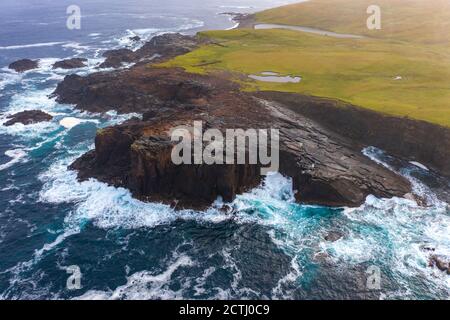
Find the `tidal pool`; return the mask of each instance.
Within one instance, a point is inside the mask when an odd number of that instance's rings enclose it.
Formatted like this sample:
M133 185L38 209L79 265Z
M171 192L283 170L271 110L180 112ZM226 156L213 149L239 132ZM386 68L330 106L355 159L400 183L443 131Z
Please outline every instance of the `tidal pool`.
M259 75L249 75L249 78L259 81L269 82L284 83L298 83L303 79L299 76L289 76L291 75L284 76L280 76L278 73L274 72L263 72Z

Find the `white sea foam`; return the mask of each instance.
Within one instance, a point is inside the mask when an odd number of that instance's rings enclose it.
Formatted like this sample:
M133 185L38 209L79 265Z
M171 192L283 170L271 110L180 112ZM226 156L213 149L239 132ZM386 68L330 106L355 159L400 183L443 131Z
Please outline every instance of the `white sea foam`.
M73 50L76 54L77 55L81 55L91 49L91 47L86 45L83 45L77 42L68 42L70 43L63 44L62 47L68 49Z
M56 103L55 99L51 99L47 96L54 90L52 88L45 90L32 90L32 89L13 95L11 101L6 110L0 117L0 133L16 136L26 137L31 139L53 131L57 129L57 124L50 122L44 122L26 125L19 123L7 127L3 125L13 114L24 111L31 110L41 110L45 112L50 112L55 109Z
M68 225L81 224L85 221L92 221L97 227L104 228L116 228L133 229L143 227L151 227L172 222L179 218L194 219L202 219L213 221L226 219L223 217L216 217L213 213L201 215L188 210L180 211L175 211L166 205L155 203L145 203L134 199L128 190L121 188L115 188L94 180L86 181L79 183L76 178L76 173L68 171L67 167L73 159L68 159L55 163L49 170L40 176L41 180L46 182L43 189L40 193L40 201L52 203L60 203L73 202L78 203L76 208L65 220Z
M10 50L23 49L40 47L44 47L60 45L67 43L65 42L48 42L44 43L40 43L30 44L18 45L4 46L0 46L0 50Z
M30 89L20 93L14 95L12 98L7 110L7 114L12 114L23 111L30 110L39 110L48 111L53 110L56 105L55 99L50 99L49 96L54 90L54 88L50 88L43 90L33 90L31 87Z
M379 199L371 195L360 208L344 210L344 214L349 220L346 230L349 234L345 237L333 243L322 243L322 248L339 261L356 264L370 261L374 262L383 257L393 257L388 261L379 261L379 263L391 263L389 267L397 281L403 284L407 292L414 293L407 278L428 279L430 289L439 290L450 290L450 282L445 274L428 266L430 253L421 248L425 245L434 248L435 253L450 257L450 214L447 204L439 200L428 187L407 173L409 171L401 171L411 181L415 193L427 199L431 206L426 208L420 207L413 201L399 198L385 199ZM383 160L384 153L380 149L371 148L363 150L365 154L378 163L392 170L391 166ZM393 292L386 296L395 297L397 293Z
M22 79L22 75L18 73L14 72L12 72L8 69L4 67L1 71L0 76L0 91L4 89L5 89L6 86L17 83ZM0 96L4 94L0 92Z
M230 5L222 5L218 7L221 7L219 8L235 9L249 9L254 8L250 6L246 6Z
M59 121L59 124L67 129L70 129L84 122L89 122L98 123L98 120L85 119L81 119L72 117L65 117Z
M132 118L135 118L142 119L143 115L138 113L118 114L115 110L111 110L102 115L98 115L107 119L108 121L108 125L116 125L124 122Z
M74 298L77 300L148 300L161 299L166 300L183 299L183 287L176 291L173 290L169 287L173 273L180 268L195 265L190 256L182 255L175 258L173 262L169 265L165 271L159 274L154 274L148 271L144 271L138 272L128 277L125 285L119 287L112 291L89 291L80 297Z
M42 122L28 125L24 125L20 123L17 123L11 126L6 126L0 125L0 133L9 135L21 137L27 139L33 139L41 137L54 131L58 129L58 125L52 122ZM6 120L6 119L0 120L3 124Z
M298 262L298 256L294 255L291 261L291 271L279 280L276 286L272 290L273 298L285 299L291 297L293 293L293 289L285 291L284 286L287 284L296 283L297 279L302 276L302 272Z
M410 161L411 164L422 169L426 171L429 171L429 169L424 165L418 162L414 161Z
M6 150L5 155L12 159L10 161L4 164L0 164L0 171L4 170L12 166L17 163L26 161L27 152L22 149L16 149L12 150Z
M126 30L125 34L119 37L112 40L106 40L102 43L115 43L117 48L127 47L133 50L136 50L142 46L145 42L150 40L152 37L160 35L167 33L171 33L187 31L193 29L199 28L204 26L204 22L200 20L195 19L181 18L177 17L176 20L181 20L180 23L177 27L164 29L155 28L151 28L131 29ZM138 36L142 40L138 41L132 40L132 38ZM169 20L172 17L168 17Z

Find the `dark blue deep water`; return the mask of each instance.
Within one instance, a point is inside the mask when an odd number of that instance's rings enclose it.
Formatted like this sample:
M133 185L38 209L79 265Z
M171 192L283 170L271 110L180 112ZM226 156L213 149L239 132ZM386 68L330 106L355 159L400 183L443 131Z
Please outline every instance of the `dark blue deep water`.
M183 0L76 1L82 11L82 29L71 31L66 28L66 8L74 1L26 0L1 0L0 5L0 299L68 299L72 298L133 299L170 299L174 298L205 299L219 298L228 299L326 299L368 298L372 299L449 298L450 277L428 266L428 254L422 247L431 246L440 254L450 257L450 219L448 205L440 201L423 181L433 181L448 189L448 182L413 164L395 161L380 150L372 148L364 150L367 156L386 165L395 162L392 170L400 171L412 181L417 191L433 205L425 209L408 200L370 198L358 209L334 209L294 204L290 180L279 175L270 175L261 187L241 196L231 204L236 214L217 209L219 202L206 212L176 211L164 205L140 202L132 198L127 190L110 187L94 180L79 183L67 166L75 159L92 148L96 129L124 121L133 115L118 115L112 110L105 115L81 113L69 105L61 105L48 97L65 75L71 73L86 74L94 71L103 50L133 45L128 39L135 34L146 40L157 34L176 31L190 33L205 29L223 29L233 27L229 17L217 14L226 11L250 12L288 2L263 0ZM11 113L39 108L53 115L54 121L29 126L17 125L8 128L2 125ZM75 71L53 70L51 66L57 59L75 56L89 58L89 66ZM5 67L20 58L41 59L39 69L19 75ZM66 287L68 266L78 266L82 276L80 289L71 290ZM380 289L367 287L367 270L380 270ZM337 230L343 237L335 242L327 242L324 236Z

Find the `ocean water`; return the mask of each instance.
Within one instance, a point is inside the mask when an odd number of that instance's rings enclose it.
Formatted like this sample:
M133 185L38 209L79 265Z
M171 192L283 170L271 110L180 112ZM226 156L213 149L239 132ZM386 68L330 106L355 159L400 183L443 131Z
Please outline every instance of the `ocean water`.
M204 212L176 211L165 205L134 200L127 190L114 188L94 180L79 183L67 166L75 159L92 148L96 129L125 121L138 114L118 115L112 110L104 115L79 112L69 105L58 104L48 96L67 73L89 74L102 61L101 54L105 49L141 45L129 41L129 36L138 35L145 40L165 32L193 33L203 29L231 28L235 24L219 12L230 11L249 12L289 2L261 0L185 1L178 0L152 1L76 1L82 11L82 30L70 31L65 28L65 9L72 1L2 0L0 4L0 220L0 299L341 299L450 299L450 276L428 265L429 255L424 246L434 248L436 254L450 257L450 214L448 204L439 200L435 190L449 190L449 181L416 164L394 158L375 148L361 150L366 156L411 180L417 193L428 200L430 207L422 208L412 201L398 198L382 199L370 196L360 208L331 208L295 204L291 180L278 174L270 175L260 187L238 197L233 203L225 204L219 200ZM6 127L2 125L10 114L29 109L41 109L53 115L54 121L29 126L17 125ZM57 59L76 56L89 58L88 67L70 71L54 70L50 67ZM5 68L11 62L24 57L42 60L39 68L21 75ZM76 265L81 270L81 289L67 289L68 267ZM379 271L380 286L375 288L368 283L373 270ZM327 242L324 237L337 231L342 236L337 242Z

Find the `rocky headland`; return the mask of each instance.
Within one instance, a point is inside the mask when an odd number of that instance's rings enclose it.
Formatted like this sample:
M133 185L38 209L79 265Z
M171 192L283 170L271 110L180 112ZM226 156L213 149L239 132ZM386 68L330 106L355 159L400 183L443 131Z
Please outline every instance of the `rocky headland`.
M165 34L153 38L136 51L131 50L126 48L106 51L102 56L107 59L98 67L101 68L118 68L128 63L147 63L151 61L157 61L163 55L165 60L166 59L187 53L199 46L203 41L197 38L187 37L180 34ZM134 37L133 41L138 41L141 39Z
M75 75L68 76L58 86L54 94L59 102L74 104L78 109L93 112L106 112L112 108L121 113L142 113L143 119L132 119L121 125L100 130L95 140L95 150L86 154L72 164L71 168L78 171L81 181L92 177L115 186L128 188L136 198L146 201L160 201L188 208L202 208L208 206L220 195L226 201L231 201L238 194L259 184L262 178L259 165L174 165L171 160L171 152L174 145L170 138L170 130L181 125L191 126L194 121L203 121L205 128L228 129L271 128L280 130L280 172L292 178L298 202L336 206L360 206L370 194L380 197L404 196L411 193L410 183L403 177L373 162L361 153L365 141L356 139L311 115L295 105L318 105L310 97L285 95L278 93L250 93L241 91L239 85L229 80L229 74L223 73L205 75L191 74L179 69L154 67L151 63L155 54L159 61L190 51L206 40L195 37L170 34L154 38L137 52L123 51L108 53L108 57L117 56L119 61L138 62L132 68L106 72L100 72L83 77ZM326 106L321 111L325 114L329 112L326 100L319 100Z

